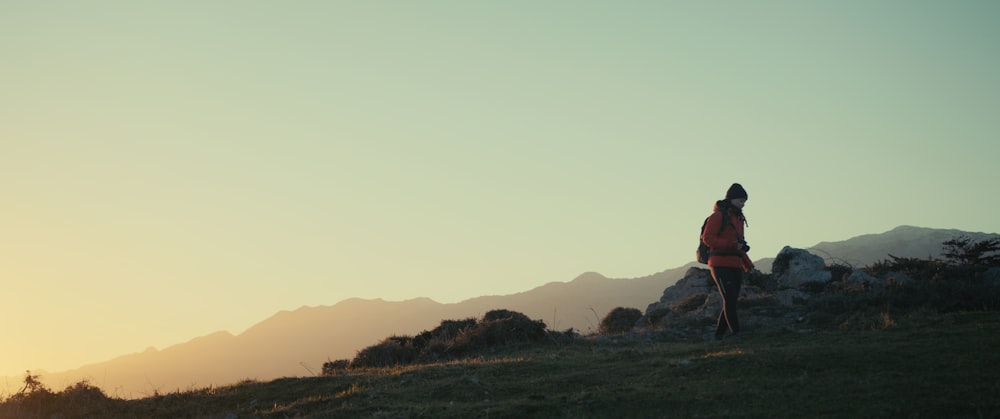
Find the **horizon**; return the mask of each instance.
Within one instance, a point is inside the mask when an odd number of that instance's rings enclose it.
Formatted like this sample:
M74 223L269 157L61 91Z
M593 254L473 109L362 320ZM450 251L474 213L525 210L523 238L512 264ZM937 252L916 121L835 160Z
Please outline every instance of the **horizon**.
M486 295L508 295L594 271L610 278L636 278L693 262L695 232L731 183L740 182L749 192L747 237L754 260L774 256L785 245L803 248L904 226L997 233L994 158L999 155L1000 65L1000 3L915 1L751 4L547 3L469 4L451 1L410 4L218 4L40 3L14 0L0 6L0 45L6 52L2 106L7 117L0 128L0 191L7 200L0 210L0 268L6 290L0 314L8 343L0 352L0 375L11 376L30 370L62 371L155 347L164 348L221 330L237 334L277 312L359 298L393 301L426 298L446 304Z
M72 370L91 367L138 355L144 356L152 352L157 353L185 348L193 343L220 336L228 338L238 338L250 330L269 322L284 314L290 314L304 310L320 308L332 308L342 303L351 301L393 303L403 303L426 300L441 305L459 305L482 297L508 297L515 294L504 295L481 295L454 302L440 302L427 297L416 297L399 300L388 300L380 298L368 298L350 297L328 305L310 306L306 305L272 313L265 318L260 319L245 330L240 331L218 330L202 335L190 337L183 341L172 343L163 347L150 346L140 351L117 354L112 358L92 362L85 365L79 365L69 370L53 371L42 369L29 369L33 375L40 376L42 382L50 385L57 382L56 388L62 385L67 385L81 378L67 379L64 374ZM907 229L926 230L942 232L953 231L969 235L973 238L978 235L1000 236L1000 233L971 232L954 229L935 229L916 226L902 225L885 232L865 234L842 241L820 241L815 246L803 247L806 251L825 244L847 243L853 240L869 236L881 236ZM692 261L683 265L669 268L663 271L632 278L609 278L597 272L584 272L567 281L554 281L539 285L527 290L522 290L514 294L534 291L552 284L568 284L582 277L595 274L609 280L638 280L649 276L682 269L693 264L704 269L704 265ZM1 394L13 394L10 379L23 376L15 374L1 374L7 381ZM759 264L763 259L773 259L775 256L765 256L754 261ZM212 385L226 385L228 381L212 382ZM53 376L62 376L55 381L51 381ZM94 380L93 376L88 375L86 380ZM115 385L116 392L123 388ZM126 398L135 397L131 392ZM108 383L103 383L99 387L105 387Z

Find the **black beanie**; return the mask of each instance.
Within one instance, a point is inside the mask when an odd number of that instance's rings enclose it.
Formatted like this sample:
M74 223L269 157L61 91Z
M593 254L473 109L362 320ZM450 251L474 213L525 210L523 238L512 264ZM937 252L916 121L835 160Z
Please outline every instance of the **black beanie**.
M740 198L744 199L748 199L748 195L744 188L738 183L733 183L727 191L725 199L728 200Z

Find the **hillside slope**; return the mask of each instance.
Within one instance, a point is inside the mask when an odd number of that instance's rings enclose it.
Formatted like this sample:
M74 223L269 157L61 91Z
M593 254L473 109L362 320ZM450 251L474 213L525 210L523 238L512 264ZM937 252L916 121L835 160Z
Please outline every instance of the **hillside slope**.
M993 417L1000 409L1000 391L994 371L985 367L1000 362L1000 315L996 312L952 314L904 321L889 329L877 331L761 331L737 340L686 343L639 340L580 340L574 343L513 348L471 361L354 371L329 377L289 378L162 395L139 400L69 397L46 404L0 405L0 418L96 417L203 418L240 417L433 417L437 418L664 417L949 417L960 418Z
M236 336L221 332L159 350L153 349L65 372L46 374L43 378L51 387L60 388L86 379L115 396L131 398L184 389L223 385L246 379L268 380L279 377L312 375L319 372L324 361L353 357L358 350L393 335L413 335L436 326L443 319L478 317L492 309L502 308L521 312L532 318L542 320L553 330L573 329L584 332L595 330L601 318L615 307L643 308L659 299L664 289L676 283L692 264L640 278L630 279L610 279L596 273L586 273L569 282L553 282L518 294L479 297L453 304L443 304L424 298L395 302L379 300L347 299L331 306L307 307L278 313ZM889 255L916 257L939 254L942 242L961 234L977 239L998 235L902 226L884 233L861 236L840 242L821 243L811 248L830 262L846 261L858 266L884 259ZM758 261L758 268L769 271L770 259ZM7 377L5 381L15 383L24 377Z

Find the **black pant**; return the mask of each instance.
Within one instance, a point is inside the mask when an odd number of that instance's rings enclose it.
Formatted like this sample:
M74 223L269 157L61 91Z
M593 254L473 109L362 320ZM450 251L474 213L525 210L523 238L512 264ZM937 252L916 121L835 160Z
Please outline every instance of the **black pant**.
M716 331L716 337L720 337L724 335L727 330L734 334L738 333L740 329L738 314L738 302L742 284L743 272L740 268L718 267L709 268L723 300L723 306L718 319Z

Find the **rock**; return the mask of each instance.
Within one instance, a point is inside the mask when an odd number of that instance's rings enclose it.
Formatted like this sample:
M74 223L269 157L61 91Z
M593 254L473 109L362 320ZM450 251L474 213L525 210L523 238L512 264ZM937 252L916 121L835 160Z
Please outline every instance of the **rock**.
M695 310L686 313L688 317L700 317L717 318L721 309L723 304L721 295L716 291L709 293L706 297L703 304Z
M804 250L785 246L776 257L772 267L772 273L778 285L779 289L798 288L805 284L813 282L829 282L832 276L830 272L825 270L825 264L823 259Z
M855 270L845 277L845 282L853 289L866 289L870 287L880 287L884 285L885 280L870 275L860 270Z
M677 283L665 289L659 301L648 305L645 314L648 315L655 311L665 309L670 309L686 301L693 296L701 294L710 294L716 289L709 270L695 267L692 267L686 272L684 277L677 281Z

